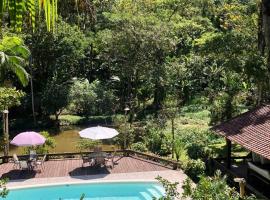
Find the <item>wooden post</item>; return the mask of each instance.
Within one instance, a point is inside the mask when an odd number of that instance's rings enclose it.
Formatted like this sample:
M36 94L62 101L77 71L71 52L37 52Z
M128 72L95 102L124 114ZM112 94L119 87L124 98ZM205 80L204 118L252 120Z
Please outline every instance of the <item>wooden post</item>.
M172 141L173 139L172 144L172 160L174 158L175 144L174 145L175 141L174 126L174 118L172 118L171 120L171 124L172 128L171 126L172 130L171 129L172 133Z
M231 141L226 138L227 153L227 168L230 169L231 167Z
M9 111L8 110L4 110L3 113L3 125L4 141L4 155L5 157L4 162L8 162L9 148L9 136L8 121L8 115Z
M245 188L246 182L244 178L235 178L234 181L238 183L239 183L240 191L240 198L242 198L243 199L245 195Z

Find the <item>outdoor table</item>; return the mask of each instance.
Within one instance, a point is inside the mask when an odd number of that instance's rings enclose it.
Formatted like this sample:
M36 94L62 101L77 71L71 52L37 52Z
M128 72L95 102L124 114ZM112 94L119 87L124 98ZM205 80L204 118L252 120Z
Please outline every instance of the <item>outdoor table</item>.
M89 158L93 158L102 157L107 157L107 153L103 152L94 152L89 154Z
M30 170L32 170L33 169L31 165L31 162L30 164L28 160L23 160L21 161L20 162L20 169L25 170L25 169Z
M33 170L35 166L36 158L29 158L27 161L27 163L29 170Z

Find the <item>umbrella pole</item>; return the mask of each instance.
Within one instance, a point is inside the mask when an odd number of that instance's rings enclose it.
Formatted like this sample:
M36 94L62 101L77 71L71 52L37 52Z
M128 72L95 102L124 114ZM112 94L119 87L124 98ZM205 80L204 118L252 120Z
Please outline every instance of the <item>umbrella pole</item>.
M3 125L4 141L4 162L8 162L9 148L9 137L8 122L8 115L9 111L8 110L4 110L3 113Z

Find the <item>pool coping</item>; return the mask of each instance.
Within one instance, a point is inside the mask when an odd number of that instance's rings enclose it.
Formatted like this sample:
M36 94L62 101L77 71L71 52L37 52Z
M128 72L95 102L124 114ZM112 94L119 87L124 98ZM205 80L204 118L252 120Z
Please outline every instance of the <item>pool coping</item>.
M112 183L110 184L125 183L156 183L161 184L156 180L148 180L135 179L131 180L83 180L76 182L61 182L55 183L39 184L31 185L31 184L23 186L15 186L7 187L7 189L11 190L15 190L31 188L35 188L48 187L57 186L74 185L92 184L105 184Z
M97 184L108 183L135 183L133 182L142 183L160 183L156 179L157 176L160 176L172 182L178 182L177 190L180 194L180 197L183 192L182 186L184 181L188 176L181 170L165 170L161 171L155 171L133 172L126 173L108 174L89 175L81 176L75 176L71 177L71 176L58 177L42 178L26 179L12 180L7 183L7 189L13 190L20 189L30 188L47 187L61 185L69 185L99 183Z

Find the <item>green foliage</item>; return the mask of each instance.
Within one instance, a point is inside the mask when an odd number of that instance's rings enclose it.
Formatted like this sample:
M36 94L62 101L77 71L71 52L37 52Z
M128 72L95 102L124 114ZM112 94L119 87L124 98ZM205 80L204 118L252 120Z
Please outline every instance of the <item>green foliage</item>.
M235 191L235 188L231 188L227 185L226 180L226 176L222 177L220 171L217 171L214 177L207 177L203 176L199 182L196 186L197 187L193 187L191 181L188 179L184 182L183 187L184 190L183 197L188 197L195 200L206 200L210 199L227 200L239 200L241 199L239 195L240 194ZM257 199L253 196L249 196L251 197L245 197L244 199L248 200Z
M142 152L146 152L147 151L147 147L146 147L145 143L141 142L135 142L137 143L133 143L131 146L131 149L137 151Z
M55 115L55 118L57 122L59 116L63 110L68 104L68 98L70 86L70 83L62 83L61 80L60 81L58 77L52 77L52 78L46 85L46 87L42 95L42 107L44 114L48 115L52 114Z
M70 94L69 96L70 110L75 113L78 114L86 116L95 115L103 115L112 114L114 109L116 106L116 98L111 90L109 90L105 87L103 86L101 82L96 80L90 84L87 80L83 80L85 81L75 81L75 82L71 88Z
M196 159L201 158L201 159L206 158L211 154L211 149L210 151L209 145L215 142L217 138L217 137L208 131L201 131L197 129L190 129L186 130L179 130L177 134L177 137L179 141L183 144L185 144L185 148L189 157L196 160Z
M95 112L96 107L95 106L97 98L97 96L95 92L96 84L95 82L91 84L86 80L82 81L74 81L76 82L72 85L69 98L70 103L70 107L71 111L77 114L89 116L88 115L94 114Z
M163 132L165 130L160 129L156 127L151 127L147 130L147 134L145 138L146 145L149 151L159 155L167 155L171 153L171 142Z
M0 197L2 198L6 198L9 192L9 191L6 187L7 181L9 180L5 179L0 179Z
M180 158L185 152L185 146L180 139L176 138L178 139L175 139L174 144L174 153L176 157L176 159L178 162Z
M36 26L36 18L41 16L41 13L45 15L45 19L47 28L48 31L54 30L54 26L57 19L57 0L45 1L47 0L23 0L25 1L18 0L12 1L6 0L2 0L0 3L0 27L4 26L3 25L3 14L7 14L10 21L10 24L14 31L20 32L22 31L23 23L28 20L25 19L27 19L31 22L30 24L32 28L32 30L35 30ZM37 22L41 23L41 20Z
M80 139L77 144L76 147L80 152L87 151L89 151L93 150L94 147L100 144L100 141L93 140L87 139Z
M156 198L152 198L155 200L167 200L178 199L180 194L179 193L177 190L177 187L179 183L178 182L172 183L165 179L159 176L156 179L161 183L165 190L165 196L162 197L158 199Z
M14 106L19 106L21 103L21 99L25 94L25 93L19 90L17 90L14 88L0 87L0 110L2 111L6 109L8 109Z
M40 145L32 147L26 147L24 150L25 153L28 154L29 154L30 150L32 150L32 149L36 151L38 155L39 154L45 154L49 153L50 150L54 148L55 148L56 144L56 143L55 139L51 136L50 135L47 131L41 131L40 134L46 138L46 140L44 144L42 145Z
M183 168L185 173L195 181L197 181L199 180L201 176L205 174L205 163L200 159L195 160L193 159L188 159L187 161L183 163Z
M20 38L16 36L4 36L2 40L0 42L0 78L3 82L7 77L7 73L10 72L14 73L17 77L22 85L25 86L28 84L29 76L24 67L25 67L26 63L28 63L28 59L30 55L30 51L24 44L23 40Z

